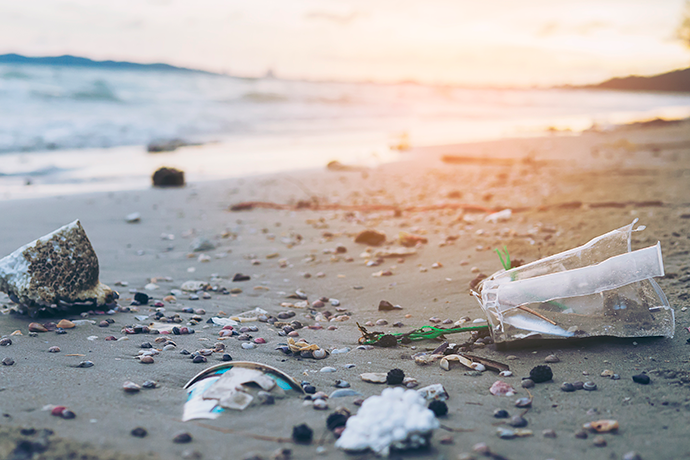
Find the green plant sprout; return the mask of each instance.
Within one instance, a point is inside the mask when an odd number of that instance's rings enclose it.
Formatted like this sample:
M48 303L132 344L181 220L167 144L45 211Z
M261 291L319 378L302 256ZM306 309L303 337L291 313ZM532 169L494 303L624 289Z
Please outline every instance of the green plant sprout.
M507 248L504 244L503 249L504 251L502 255L500 248L496 248L495 251L497 254L499 258L502 265L506 271L511 269L511 260ZM504 258L505 255L505 260Z

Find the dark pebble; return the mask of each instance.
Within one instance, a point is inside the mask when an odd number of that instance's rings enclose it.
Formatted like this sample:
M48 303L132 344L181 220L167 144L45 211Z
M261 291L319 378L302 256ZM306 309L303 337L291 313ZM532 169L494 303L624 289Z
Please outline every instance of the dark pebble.
M192 441L192 435L186 432L182 432L175 435L172 440L175 443L188 443Z
M587 432L583 430L578 430L580 431L575 432L574 436L579 439L586 439L588 438L588 434Z
M72 411L68 409L66 409L62 411L60 415L63 419L72 419L76 418L76 414Z
M146 429L142 427L136 427L131 431L131 435L137 437L141 438L146 437L148 433Z
M528 398L524 397L526 398L520 398L515 402L515 406L521 408L531 407L532 403L532 398Z
M228 354L226 353L222 355L222 361L232 361L232 357Z
M94 363L90 361L82 361L75 367L82 368L89 368L94 366Z
M157 387L157 382L150 380L146 380L142 385L143 388L148 389L152 389Z
M518 428L527 426L528 423L527 420L520 416L513 416L509 421L508 423L510 426Z
M188 350L184 349L183 348L180 352L180 354L185 355L189 355L191 354Z
M494 411L493 416L500 419L507 418L509 417L509 413L506 410L502 409L498 409Z
M576 391L576 389L574 385L571 383L565 382L561 385L560 389L565 392L572 392Z
M652 382L649 376L645 374L639 374L637 375L632 376L632 380L637 383L640 384L646 385Z
M55 333L56 331L56 335L57 334L63 335L61 334L67 334L67 331L62 328L56 328Z
M152 344L149 342L144 342L139 346L144 349L148 349L152 348Z
M530 370L530 379L536 383L541 383L549 381L553 379L553 373L550 367L545 365L539 365Z
M429 403L428 408L434 413L436 417L447 416L448 410L447 404L443 401L438 400L434 400Z
M312 385L304 385L303 388L304 392L308 394L313 394L316 392L316 388Z
M241 274L242 273L238 273L236 274L235 274L232 280L233 282L246 281L250 280L250 276Z
M305 424L300 424L302 425L297 425L293 427L292 437L295 442L303 444L307 444L311 443L313 436L313 430L309 426Z
M405 376L404 372L400 369L393 369L388 372L387 377L387 384L392 385L396 385L401 384L405 377Z
M576 381L578 382L573 382L572 384L576 391L577 390L582 390L584 387L584 382L580 381Z
M12 344L12 340L9 338L2 338L4 339L0 339L0 346L8 346Z
M196 355L192 360L193 363L203 363L207 362L207 358L204 356L200 355Z
M337 428L345 426L348 419L348 416L342 413L338 412L334 412L327 417L326 423L328 430L332 431Z
M6 366L10 366L15 364L15 361L11 358L7 357L2 360L2 364Z
M378 341L373 344L380 347L393 347L397 346L397 339L394 335L386 334L381 337Z

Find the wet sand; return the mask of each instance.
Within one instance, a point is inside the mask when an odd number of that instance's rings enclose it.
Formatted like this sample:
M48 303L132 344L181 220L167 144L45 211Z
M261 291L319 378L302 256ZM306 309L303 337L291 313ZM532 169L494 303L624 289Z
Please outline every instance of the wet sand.
M672 126L427 148L409 152L404 160L363 172L315 170L189 185L182 189L156 189L0 202L2 255L73 220L79 218L99 256L102 281L121 292L120 305L129 305L135 289L160 300L189 279L243 291L229 296L211 292L211 299L189 300L186 293L166 305L166 314L179 313L186 321L193 315L181 312L186 306L206 310L193 335L173 336L177 350L163 351L147 366L135 359L142 342L155 340L153 335L127 335L124 341L105 341L106 336L124 337L122 327L140 322L133 316L150 313L154 307L139 307L139 312L113 314L109 328L85 323L60 336L51 331L30 337L26 316L0 315L0 336L20 330L10 346L0 347L0 360L10 356L16 364L0 367L0 458L8 458L19 440L37 437L20 435L19 428L52 429L54 440L38 459L67 458L69 450L95 458L167 458L240 459L252 453L268 458L280 447L291 448L294 458L374 458L370 453L351 456L336 449L324 421L338 405L356 412L352 397L329 401L330 410L317 412L296 396L240 412L228 411L216 420L181 422L185 383L204 368L221 362L221 354L214 353L205 364L196 364L178 351L214 347L220 329L204 322L221 311L233 315L259 306L275 316L289 293L301 288L312 301L322 296L339 299L352 319L333 323L338 330L299 329L299 336L328 350L349 347L353 350L319 360L292 358L274 349L287 340L269 323L252 323L267 343L246 351L235 337L222 340L233 359L267 363L330 394L336 379L344 379L365 396L380 394L384 386L361 382L359 374L399 368L419 381L419 387L441 382L449 393L449 413L441 424L465 431L436 430L430 451L391 455L398 457L455 459L480 441L508 459L611 459L634 450L644 459L682 458L690 455L686 426L690 418L690 371L687 354L687 288L690 282L690 123ZM417 366L410 355L437 347L437 342L419 342L387 349L356 350L359 334L355 323L386 319L385 331L404 332L430 323L429 318L482 318L482 310L467 290L475 268L488 275L502 268L493 248L507 246L512 257L530 261L579 245L598 235L630 223L636 217L648 229L633 236L633 249L661 242L667 276L658 281L677 312L675 338L606 339L538 344L499 352L490 345L474 353L509 364L515 376L502 378L518 390L514 397L492 396L488 389L499 378L490 371L471 377L458 367L445 372L436 364ZM245 201L295 202L312 198L344 205L394 204L401 207L465 203L498 209L519 209L508 222L484 223L484 214L447 209L419 212L371 212L255 209L241 212L228 212L229 205ZM495 408L519 415L514 400L528 395L519 381L550 354L558 355L553 381L532 388L533 407L524 415L534 436L510 440L497 438ZM365 227L384 231L391 242L401 230L424 234L429 241L404 260L386 259L380 266L368 267L360 255L367 246L353 243L354 235ZM594 447L594 434L583 440L574 436L584 423L601 419L619 420L618 433L603 434L607 446ZM256 439L254 435L290 438L293 425L308 423L317 441L307 446ZM189 247L195 237L207 237L217 244L202 263ZM514 159L511 165L494 161L454 164L441 162L442 155ZM127 395L121 386L126 381L157 380L158 388ZM594 380L598 391L561 392L561 382ZM46 405L65 405L77 414L71 421L49 415ZM173 435L184 430L194 437L190 444L173 444ZM384 298L404 310L379 313L377 306ZM650 386L634 383L630 377L645 371L652 379ZM295 309L296 319L307 325L316 323L304 309ZM129 434L134 427L145 427L149 436L140 439ZM621 375L620 381L599 376L605 368ZM125 223L126 214L141 212L140 223ZM231 282L235 273L250 274L250 281ZM345 254L330 254L339 244L348 248ZM93 368L74 367L83 360L93 361ZM449 341L464 342L467 333L449 337ZM544 438L544 429L554 429L557 438ZM324 365L337 368L335 373L318 372ZM158 290L143 290L155 277ZM391 270L392 276L371 276L382 270ZM0 295L4 313L12 304ZM584 204L578 207L555 206L576 201ZM50 346L59 346L61 353L47 353ZM400 329L391 326L398 320L406 325ZM96 324L106 317L91 315Z

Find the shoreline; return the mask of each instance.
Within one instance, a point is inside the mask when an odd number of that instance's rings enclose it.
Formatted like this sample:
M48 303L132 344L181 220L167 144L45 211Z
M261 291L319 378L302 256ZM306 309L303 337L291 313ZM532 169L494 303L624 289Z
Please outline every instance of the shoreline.
M28 336L28 318L0 313L0 337L21 329L10 346L0 348L0 358L12 357L16 364L0 368L2 427L51 428L57 436L117 452L120 458L144 454L160 458L242 459L253 452L267 459L280 447L291 448L294 458L345 459L351 457L333 447L334 437L325 428L326 417L341 405L356 413L353 397L328 400L329 410L318 411L295 396L239 412L227 411L214 421L181 422L185 383L204 368L223 361L217 352L205 364L194 364L178 350L192 351L222 343L234 360L263 362L331 394L336 379L345 380L365 397L378 394L386 386L362 382L359 374L400 369L424 386L441 382L449 393L449 413L440 423L466 432L436 431L430 451L414 454L419 458L456 458L480 441L511 460L542 458L619 458L635 449L644 458L678 458L690 453L685 427L690 417L689 372L685 339L688 263L690 216L690 153L683 143L690 141L687 121L677 125L603 133L502 140L418 149L402 159L362 172L309 169L286 173L194 183L187 188L130 190L35 199L0 201L3 223L2 255L79 217L100 259L101 281L113 287L120 280L120 305L128 305L135 289L165 303L166 314L180 313L185 325L192 317L183 308L205 309L195 334L174 336L175 349L161 351L148 366L135 360L141 344L157 336L122 334L121 328L139 322L134 316L154 314L155 307L139 307L139 312L110 314L111 325L99 328L100 315L60 336L52 332ZM676 311L676 336L672 339L629 339L537 344L501 352L488 345L474 353L509 365L514 377L501 378L518 390L515 397L492 396L487 389L500 377L489 371L475 377L456 367L444 372L437 364L418 366L410 356L436 348L439 342L427 341L392 348L356 349L359 332L354 322L385 320L384 331L405 332L430 323L429 319L483 318L482 310L466 290L477 271L489 275L501 268L493 248L507 246L514 257L530 261L571 248L638 218L648 229L633 236L634 249L661 241L667 275L658 281ZM308 326L320 322L325 329L298 329L299 336L328 350L352 349L320 360L287 357L274 348L287 340L267 323L249 322L268 343L246 350L235 337L224 339L205 321L222 311L231 316L260 306L274 316L285 309L286 296L301 288L312 302L322 296L338 299L350 321L317 321L308 309L294 309L297 319ZM313 194L326 202L365 207L370 205L429 206L445 203L476 203L493 207L530 207L504 222L487 223L483 215L450 209L423 212L278 210L227 211L230 205L245 201L295 202ZM561 359L551 365L555 379L530 390L535 402L525 415L532 437L509 440L496 437L495 408L518 414L514 399L528 396L519 379L553 353ZM365 245L353 243L354 234L365 228L379 229L393 242L400 231L422 234L430 241L406 259L386 259L378 266L366 266ZM210 292L211 299L191 300L189 294L178 295L175 303L163 299L189 279L242 290L229 295ZM622 425L616 434L605 434L605 448L574 436L585 422L614 418ZM307 422L324 447L257 440L241 433L289 438L294 425ZM442 162L444 154L485 159L513 158L513 164ZM565 393L559 384L588 379L598 384L598 391ZM126 379L139 384L150 379L158 381L157 388L127 395L121 388ZM42 409L49 404L67 406L78 415L73 421L54 417ZM543 208L538 206L575 201L586 203L619 203L611 207ZM197 254L189 248L195 237L208 237L217 247ZM1 455L24 437L13 431L0 446ZM194 439L189 445L172 443L173 434L188 431ZM652 385L636 385L630 377L645 371L652 379ZM377 311L381 299L404 307L399 311ZM136 439L129 432L140 425L149 436ZM140 212L140 223L125 223L125 215ZM622 377L616 381L599 375L609 368ZM236 272L251 276L247 282L232 282ZM639 206L634 203L659 200L662 206ZM555 429L556 439L542 436L545 429ZM75 367L83 360L93 361L93 368ZM47 353L49 346L60 346L61 353ZM466 333L447 338L462 343ZM344 255L333 252L338 244L346 248ZM145 290L154 278L158 288ZM9 304L0 293L0 308ZM105 341L111 335L124 340Z

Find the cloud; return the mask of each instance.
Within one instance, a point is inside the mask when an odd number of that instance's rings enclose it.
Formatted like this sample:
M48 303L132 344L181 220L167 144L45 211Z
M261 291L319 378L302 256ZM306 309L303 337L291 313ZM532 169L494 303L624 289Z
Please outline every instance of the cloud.
M362 15L356 11L345 12L347 13L321 10L316 10L305 13L305 18L311 20L320 20L332 22L342 25L346 25L352 22L360 16Z

